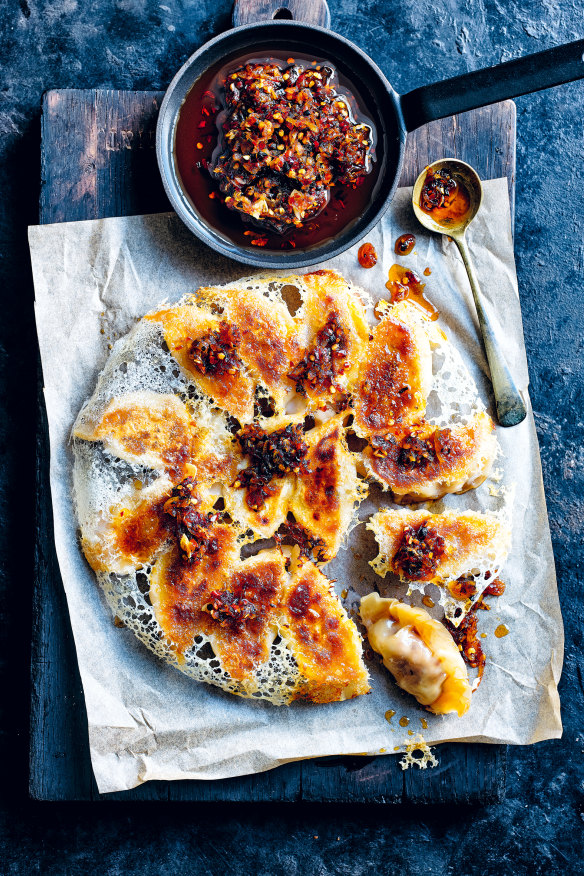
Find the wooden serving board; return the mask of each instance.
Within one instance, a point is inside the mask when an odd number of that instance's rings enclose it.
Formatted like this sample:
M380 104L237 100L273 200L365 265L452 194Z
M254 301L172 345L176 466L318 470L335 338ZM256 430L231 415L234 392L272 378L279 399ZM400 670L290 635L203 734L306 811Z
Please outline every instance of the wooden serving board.
M65 597L54 547L49 478L49 443L39 367L39 410L37 454L37 532L33 611L31 731L30 750L30 796L39 800L305 801L467 803L500 801L505 789L506 747L474 744L445 744L438 747L439 767L425 771L412 768L403 773L395 756L326 758L293 763L262 774L217 781L150 782L132 791L100 796L91 771L84 700ZM161 92L128 92L109 90L58 90L45 93L42 108L42 180L40 202L40 223L49 223L156 212L170 209L161 185L154 153L156 119L162 96ZM401 185L411 185L425 164L449 155L473 164L483 179L507 176L513 212L515 168L515 105L510 101L429 124L409 136Z

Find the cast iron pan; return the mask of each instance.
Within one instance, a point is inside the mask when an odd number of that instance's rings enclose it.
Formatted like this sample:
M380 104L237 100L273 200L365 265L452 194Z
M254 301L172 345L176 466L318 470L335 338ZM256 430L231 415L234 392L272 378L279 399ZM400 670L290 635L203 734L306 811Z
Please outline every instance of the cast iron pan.
M211 40L193 54L174 77L162 103L157 128L157 157L164 186L173 207L190 230L213 249L241 262L271 268L299 268L328 259L342 252L361 238L377 223L388 207L400 179L407 133L430 121L557 85L584 78L584 39L489 68L469 73L399 95L371 59L353 43L329 30L330 16L325 0L236 0L233 16L235 28ZM288 251L269 251L238 245L209 225L201 218L183 189L174 160L174 135L179 111L194 82L212 66L231 56L243 55L252 51L259 56L281 48L293 55L295 51L326 59L351 81L366 100L377 129L377 152L381 165L374 195L364 213L332 238L307 249Z

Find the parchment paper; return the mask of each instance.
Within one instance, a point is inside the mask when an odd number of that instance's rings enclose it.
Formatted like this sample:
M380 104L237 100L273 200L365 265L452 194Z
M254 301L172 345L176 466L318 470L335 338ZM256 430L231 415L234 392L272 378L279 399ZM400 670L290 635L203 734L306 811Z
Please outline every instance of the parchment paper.
M525 744L562 735L557 687L563 656L563 635L535 428L530 408L527 420L513 429L497 429L504 456L502 485L517 484L513 509L513 549L502 575L508 589L489 612L479 613L488 660L484 679L465 718L432 716L401 692L376 658L370 664L373 693L348 702L317 706L299 703L284 708L238 698L193 681L157 660L125 629L116 628L93 574L80 552L72 500L72 455L69 439L72 424L84 400L91 394L114 339L127 332L136 320L164 299L172 302L201 284L217 284L250 275L254 270L225 259L198 242L172 213L31 227L29 235L36 292L36 314L51 442L51 481L56 547L69 608L86 702L92 763L100 793L123 790L152 779L216 779L266 770L292 760L325 755L388 752L412 740L398 722L401 715L409 718L409 730L421 731L423 717L429 726L422 732L428 744L454 740ZM380 255L376 268L366 271L358 266L356 247L329 263L351 280L383 298L389 265L399 260L420 273L431 267L426 292L440 310L442 326L460 349L492 413L493 407L469 286L454 244L425 232L416 224L410 205L411 189L400 189L387 215L368 237ZM528 378L514 261L506 180L486 181L483 206L469 233L479 278L488 297L508 361L526 399ZM385 596L387 588L366 562L378 552L363 524L352 531L348 548L324 569L340 589L350 585L363 594L378 585ZM448 500L450 508L488 508L489 492L486 487ZM397 235L412 230L418 239L413 255L398 260L392 249ZM503 622L510 633L497 639L492 631ZM390 724L384 716L389 708L397 712Z

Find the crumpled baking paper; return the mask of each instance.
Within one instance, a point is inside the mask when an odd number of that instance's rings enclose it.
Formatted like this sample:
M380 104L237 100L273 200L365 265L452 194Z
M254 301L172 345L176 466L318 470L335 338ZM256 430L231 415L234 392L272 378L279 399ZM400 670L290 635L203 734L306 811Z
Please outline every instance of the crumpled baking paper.
M416 733L425 721L424 737L429 744L450 740L527 744L562 735L557 686L563 658L563 635L533 413L518 427L496 430L503 451L501 489L515 484L513 507L513 549L501 576L508 586L503 596L479 616L487 662L484 678L464 718L432 716L398 688L376 657L369 662L373 693L347 702L316 706L297 702L286 708L233 697L215 688L196 683L151 655L127 629L118 629L79 547L72 498L72 451L69 441L72 424L85 399L90 396L114 340L127 332L138 318L164 300L172 302L200 285L224 283L255 272L213 252L192 236L173 213L31 227L29 234L36 294L36 314L51 443L51 482L56 547L68 603L86 702L92 763L100 793L128 789L151 779L217 779L267 770L292 760L328 755L389 752L409 741L399 719L405 716ZM422 230L411 210L411 189L399 189L389 212L368 237L380 257L372 270L359 268L356 247L326 263L382 299L390 265L397 260L420 273L429 266L426 293L440 311L442 327L460 350L491 412L494 408L469 285L453 242ZM514 262L507 180L485 181L483 205L468 234L479 277L509 365L528 403L528 375ZM378 551L362 524L352 531L347 547L324 570L338 582L337 589L361 595L378 586L384 596L389 590L367 563ZM449 508L490 508L499 487L491 480L476 491L446 499ZM400 259L393 254L394 240L405 231L416 233L415 253ZM493 635L500 623L510 631L501 639ZM360 509L361 519L374 508L369 499ZM389 709L396 713L389 723L384 716Z

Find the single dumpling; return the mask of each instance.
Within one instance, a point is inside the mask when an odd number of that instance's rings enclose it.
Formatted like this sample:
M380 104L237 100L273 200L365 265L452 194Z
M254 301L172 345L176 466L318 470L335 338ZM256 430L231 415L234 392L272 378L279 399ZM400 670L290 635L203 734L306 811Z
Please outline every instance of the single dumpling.
M494 424L487 412L481 411L474 415L468 423L458 423L448 427L438 427L423 420L412 427L394 427L385 434L374 437L363 451L363 457L366 473L380 482L384 489L390 488L395 503L404 504L437 499L448 493L463 493L480 485L490 473L498 450Z
M354 417L353 428L359 437L370 439L376 436L383 436L397 424L401 426L413 425L424 417L426 410L426 399L432 387L432 358L430 342L422 320L415 314L415 306L390 307L378 325L372 330L369 343L363 353L359 366L358 378L352 389Z
M461 716L467 712L471 701L471 689L465 664L451 635L441 623L433 618L423 609L411 606L392 598L382 598L376 593L370 593L361 600L360 611L371 647L382 655L384 664L394 677L399 687L414 696L419 703L435 714L446 714L454 712Z

